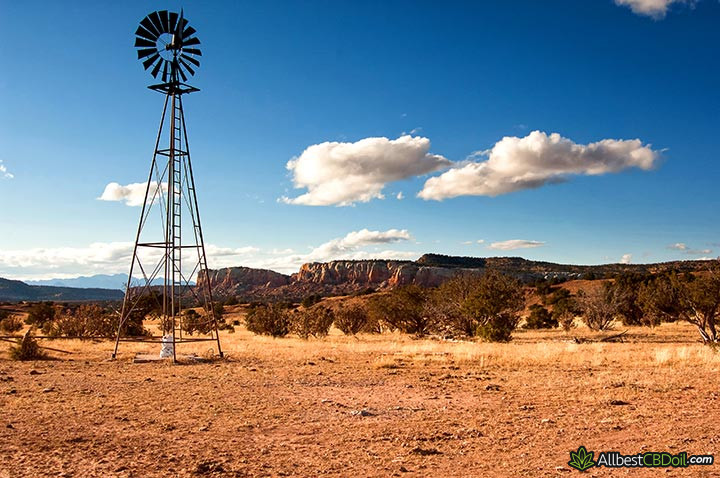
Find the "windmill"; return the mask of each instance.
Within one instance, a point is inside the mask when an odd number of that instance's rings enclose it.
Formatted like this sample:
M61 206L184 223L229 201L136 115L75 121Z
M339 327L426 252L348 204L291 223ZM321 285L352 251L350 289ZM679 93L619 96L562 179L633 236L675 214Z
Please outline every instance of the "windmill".
M207 274L207 261L188 143L182 96L200 90L185 83L200 64L200 42L184 15L163 10L151 13L142 20L136 31L135 48L144 68L162 82L148 87L165 95L164 104L138 226L113 354L116 358L120 341L142 341L163 342L163 350L171 345L173 361L177 361L176 345L182 343L215 340L220 357L222 353L209 279L197 287L192 284L193 277L210 279ZM125 337L125 327L131 317L140 312L148 300L156 302L156 310L161 311L162 337ZM192 305L201 306L205 314L186 313ZM140 283L133 284L133 275L142 275ZM164 136L169 141L161 146ZM191 336L194 331L204 336Z

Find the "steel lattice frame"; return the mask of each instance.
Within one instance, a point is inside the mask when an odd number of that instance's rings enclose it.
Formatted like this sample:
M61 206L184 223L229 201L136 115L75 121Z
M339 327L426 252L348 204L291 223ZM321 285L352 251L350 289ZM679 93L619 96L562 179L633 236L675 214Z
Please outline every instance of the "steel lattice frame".
M207 266L207 260L188 142L182 99L182 95L200 90L180 82L180 78L187 79L182 66L189 50L201 54L197 48L183 50L183 39L190 45L200 44L196 38L190 38L195 32L180 15L163 11L149 14L138 27L136 45L145 49L138 50L138 58L148 56L158 62L153 69L154 77L164 62L168 74L163 73L162 79L166 82L148 87L166 95L143 202L116 338L113 359L117 356L120 341L162 342L162 337L122 337L123 326L145 296L151 295L157 299L153 292L158 288L152 284L162 272L162 303L156 304L162 307L161 323L164 327L163 335L172 333L173 360L177 361L176 347L178 343L205 341L215 341L221 358L222 353ZM183 310L184 303L191 300L201 305L205 311L205 325L210 328L209 337L189 337L184 335ZM158 210L163 240L144 240L152 213ZM170 44L164 43L165 49L171 55L167 59L159 58L160 33L173 33ZM191 238L183 243L183 219L189 217L192 230ZM169 130L169 141L167 149L160 146L166 122ZM190 285L193 277L205 278L203 287ZM133 284L133 274L140 272L142 276L141 285ZM192 262L183 261L183 254L187 250L193 257ZM156 41L158 46L153 50L145 48L150 41ZM155 28L151 29L148 22L156 19ZM152 64L145 60L144 65L147 70ZM159 257L153 257L158 251L162 251ZM192 64L199 65L194 59Z

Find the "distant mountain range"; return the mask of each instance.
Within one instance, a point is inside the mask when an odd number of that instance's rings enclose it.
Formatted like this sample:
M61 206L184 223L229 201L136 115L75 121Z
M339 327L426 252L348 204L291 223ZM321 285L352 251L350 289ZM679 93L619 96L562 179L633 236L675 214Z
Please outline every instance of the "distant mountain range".
M95 288L78 288L34 285L29 285L21 281L11 280L0 278L0 300L5 301L96 301L121 300L123 296L122 290Z
M42 286L72 287L75 288L97 288L123 290L127 282L127 274L99 274L91 276L84 276L66 279L30 280L24 281L27 285ZM152 281L152 285L163 285L163 278L157 278ZM189 284L194 285L192 281ZM138 278L138 283L141 281Z
M91 276L84 276L67 279L29 280L24 282L29 285L40 286L73 287L74 288L97 288L123 290L127 281L127 274L99 274Z

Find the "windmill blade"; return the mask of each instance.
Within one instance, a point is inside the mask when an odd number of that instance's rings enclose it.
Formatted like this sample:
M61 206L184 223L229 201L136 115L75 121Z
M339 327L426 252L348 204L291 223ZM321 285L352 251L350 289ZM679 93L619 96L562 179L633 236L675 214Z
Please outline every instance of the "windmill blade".
M147 15L140 23L146 30L152 33L156 36L160 36L160 33Z
M161 23L162 28L161 29L162 33L170 33L171 30L168 30L169 19L169 15L167 10L163 10L158 12L158 13Z
M139 26L135 33L137 36L146 38L147 39L153 41L157 39L157 36L151 33L142 26Z
M165 61L163 67L162 80L163 82L167 82L168 80L168 63L169 62Z
M190 56L183 53L181 55L181 59L183 59L188 61L197 67L201 66L200 65L200 62L194 58L190 57Z
M147 18L149 18L157 31L158 31L158 37L162 32L162 22L159 16L159 12L155 11L148 15Z
M168 32L171 33L175 33L176 29L176 24L178 20L178 14L173 12L169 12Z
M183 45L198 45L200 44L200 40L196 37L192 37L194 38L185 39L183 43L185 44Z
M146 49L142 49L138 50L137 55L138 53L138 59L141 59L153 54L153 53L157 53L157 49L155 48L150 48Z
M194 75L195 73L194 69L187 64L184 59L180 58L179 61L188 71L191 75Z
M160 60L155 66L151 72L152 76L155 78L157 78L158 73L164 61Z
M191 36L195 33L196 33L196 30L192 27L190 26L183 31L182 35L183 39L189 38Z
M149 40L147 40L141 37L136 37L136 40L134 46L137 47L150 47L155 48L156 46L156 42Z
M177 70L182 78L183 82L187 81L187 77L181 68L178 65Z
M149 58L143 62L144 69L146 70L161 56L157 52Z
M202 54L200 50L199 49L187 48L183 48L183 52L184 52L198 56L202 56Z

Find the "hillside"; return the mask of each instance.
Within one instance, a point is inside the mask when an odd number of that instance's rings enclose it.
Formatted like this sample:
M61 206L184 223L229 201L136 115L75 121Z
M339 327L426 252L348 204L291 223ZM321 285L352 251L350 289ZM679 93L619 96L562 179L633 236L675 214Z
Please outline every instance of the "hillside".
M0 300L5 301L93 301L120 300L123 296L123 292L119 290L94 288L79 288L29 285L21 281L0 278Z

